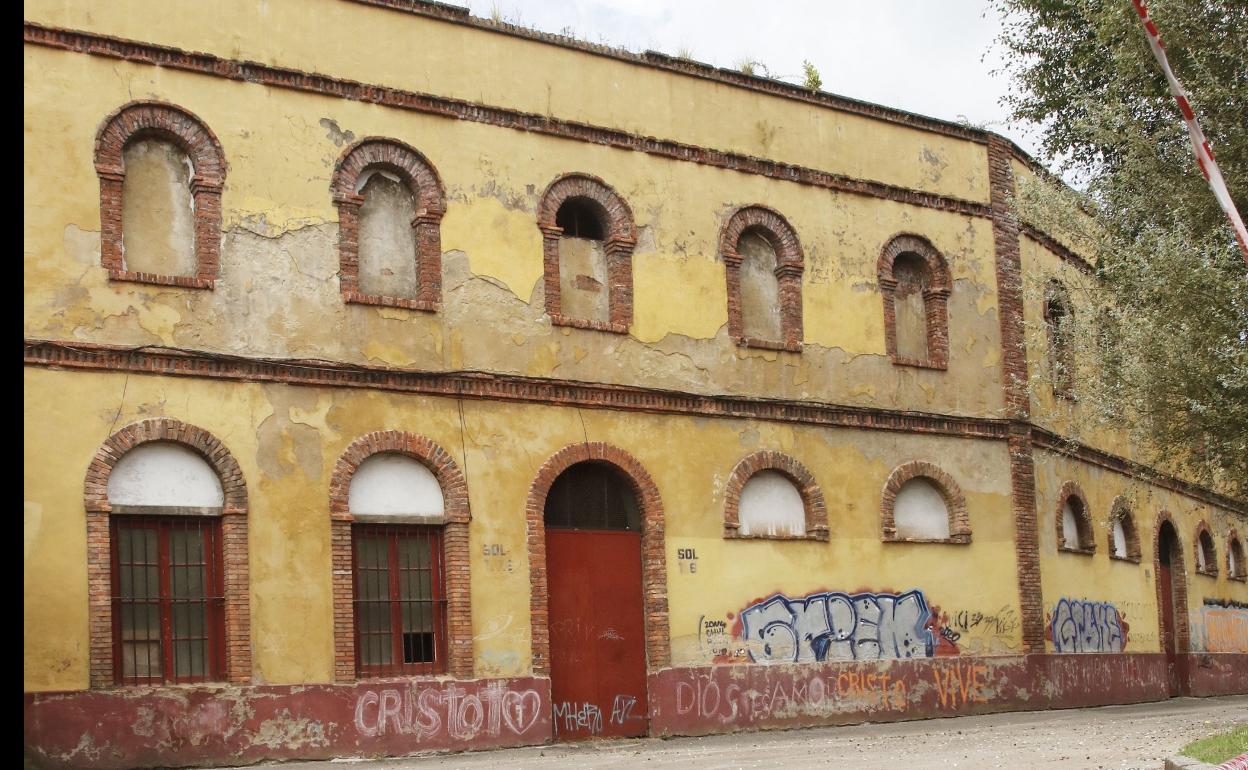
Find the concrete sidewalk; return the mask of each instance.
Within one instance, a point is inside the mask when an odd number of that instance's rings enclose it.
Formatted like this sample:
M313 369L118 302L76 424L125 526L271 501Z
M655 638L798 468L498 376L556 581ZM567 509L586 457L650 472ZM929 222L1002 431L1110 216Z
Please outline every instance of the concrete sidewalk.
M604 741L481 752L381 760L342 760L262 765L285 770L432 770L436 768L540 768L544 770L571 770L640 767L650 770L718 770L734 768L782 768L841 767L869 770L956 768L960 770L1058 768L1121 770L1160 770L1165 757L1176 753L1190 741L1248 722L1248 695L1202 699L1175 699L1165 702L1073 710L1013 713L908 722L683 738Z

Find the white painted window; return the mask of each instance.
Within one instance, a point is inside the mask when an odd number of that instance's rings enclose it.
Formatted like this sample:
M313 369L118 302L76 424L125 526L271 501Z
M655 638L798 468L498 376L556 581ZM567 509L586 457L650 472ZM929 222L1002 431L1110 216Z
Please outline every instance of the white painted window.
M153 442L140 445L125 454L108 477L108 500L111 505L201 507L222 507L224 502L223 488L215 471L199 454L185 446L174 442Z
M1066 548L1078 548L1083 545L1080 540L1076 513L1069 498L1063 503L1062 512L1062 530L1064 542Z
M434 474L421 463L407 456L395 453L379 453L369 457L362 462L351 479L348 498L349 511L355 515L391 515L414 516L431 519L440 519L444 513L444 500L442 491Z
M949 516L944 496L936 485L926 478L916 477L903 484L896 497L894 505L894 525L898 539L946 540L950 538Z
M1126 531L1122 519L1119 518L1115 520L1112 531L1113 547L1113 556L1121 558L1128 558L1128 549Z
M752 475L742 489L738 508L739 532L740 536L805 536L805 506L799 490L788 477L778 471L764 470Z

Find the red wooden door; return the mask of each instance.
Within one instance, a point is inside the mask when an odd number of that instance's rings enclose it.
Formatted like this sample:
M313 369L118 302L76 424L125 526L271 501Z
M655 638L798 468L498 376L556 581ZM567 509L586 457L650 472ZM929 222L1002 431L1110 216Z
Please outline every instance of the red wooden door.
M1163 651L1166 657L1170 697L1181 695L1177 650L1177 637L1174 614L1174 602L1171 566L1164 557L1159 562L1157 578L1159 582L1161 601L1160 609ZM1164 537L1160 542L1165 543Z
M546 529L551 679L555 737L560 740L575 740L596 737L634 737L647 735L648 719L641 569L641 533L623 530Z

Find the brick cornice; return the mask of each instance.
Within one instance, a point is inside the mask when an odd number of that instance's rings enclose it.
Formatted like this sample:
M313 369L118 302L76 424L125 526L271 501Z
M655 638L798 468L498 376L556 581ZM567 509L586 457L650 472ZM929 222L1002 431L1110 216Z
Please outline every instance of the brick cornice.
M314 360L249 358L195 351L28 339L24 341L24 363L28 366L62 369L97 370L255 382L282 382L295 385L356 388L489 400L577 406L661 414L679 414L897 432L920 433L992 440L1009 439L1011 422L994 418L948 415L807 401L790 401L715 394L697 394L651 388L472 372L439 372L355 365ZM1030 424L1023 424L1032 445L1157 485L1243 516L1248 516L1248 503L1066 438Z
M988 204L726 151L521 111L338 78L317 73L212 55L110 36L24 22L24 43L130 62L168 68L210 76L385 106L643 153L672 160L695 163L847 193L863 195L921 207L986 218L991 215Z
M1162 472L1137 462L1099 450L1068 438L1047 429L1032 426L1031 442L1034 447L1072 458L1081 462L1109 470L1131 478L1139 479L1210 505L1219 507L1242 516L1248 516L1248 502L1235 499L1210 489Z

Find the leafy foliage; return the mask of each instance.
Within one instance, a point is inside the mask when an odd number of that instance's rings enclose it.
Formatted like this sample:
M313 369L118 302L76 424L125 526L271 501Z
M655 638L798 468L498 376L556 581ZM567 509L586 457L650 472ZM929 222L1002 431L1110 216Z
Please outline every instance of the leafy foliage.
M1016 119L1038 125L1044 154L1088 185L1078 201L1069 190L1019 188L1019 216L1067 240L1096 261L1094 275L1082 279L1066 277L1074 310L1068 337L1078 349L1078 416L1094 417L1099 425L1126 426L1151 458L1239 496L1248 496L1248 274L1228 223L1198 169L1184 125L1131 4L1122 0L991 0L1007 19L1000 41L1017 89L1006 101ZM1189 94L1239 211L1248 211L1248 5L1241 0L1153 0L1148 7L1161 32L1171 66Z
M808 60L804 60L802 65L803 67L803 83L804 87L812 91L818 91L822 90L822 82L820 74L813 64Z

